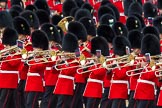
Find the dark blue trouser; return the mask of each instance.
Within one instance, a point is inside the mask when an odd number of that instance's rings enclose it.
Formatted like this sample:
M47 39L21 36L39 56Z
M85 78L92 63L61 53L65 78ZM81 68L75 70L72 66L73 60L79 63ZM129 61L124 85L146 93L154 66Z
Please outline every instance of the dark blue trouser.
M100 105L101 103L100 108L111 108L112 101L109 99L108 100L109 90L109 86L108 88L104 88L104 91L101 101Z
M76 83L75 91L73 97L71 105L71 108L83 108L83 93L85 88L85 84L81 83Z
M56 108L57 102L57 96L53 94L53 89L54 91L55 86L46 86L45 88L45 92L42 98L41 107L42 108Z
M112 102L112 107L110 108L126 108L126 104L125 99L113 99Z
M98 108L99 104L101 99L99 98L87 98L87 103L85 108Z
M130 95L129 100L128 108L136 108L136 104L137 104L135 99L134 98L134 91L130 91Z
M71 103L72 99L72 96L70 95L57 95L58 99L58 100L56 108L70 108Z
M41 92L28 92L26 96L27 104L27 106L25 107L30 108L39 108L38 101L39 95L40 97Z
M15 91L16 93L16 89L1 89L0 92L0 108L17 108L15 98L16 100Z
M153 100L152 101L150 100L137 100L137 108L154 108L155 106L155 104Z
M17 96L16 103L18 107L19 108L26 108L26 101L25 96L26 98L24 89L25 87L26 81L24 80L20 80L19 85L17 91Z

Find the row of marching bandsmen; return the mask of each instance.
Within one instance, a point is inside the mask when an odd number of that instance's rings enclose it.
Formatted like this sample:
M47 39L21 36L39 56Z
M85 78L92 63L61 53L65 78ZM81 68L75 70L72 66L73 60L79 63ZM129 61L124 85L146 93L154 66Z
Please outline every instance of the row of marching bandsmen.
M23 46L33 48L33 52L28 50L27 57L23 56L20 48L16 44L17 39L22 39L23 35L18 32L17 26L22 29L22 33L26 29L22 22L23 18L18 18L13 20L13 22L20 21L20 22L15 24L15 29L8 27L5 28L2 34L2 43L5 47L5 49L1 50L0 73L0 108L14 108L19 107L34 108L38 108L38 99L41 94L44 93L42 98L41 105L42 108L56 107L57 108L74 108L83 107L84 103L86 108L98 108L99 104L101 108L125 108L126 106L125 100L128 100L128 90L131 89L130 96L129 107L144 108L153 108L157 106L162 106L160 77L161 69L161 59L160 42L156 35L150 33L144 34L136 30L130 31L128 37L120 36L115 36L111 42L109 42L104 38L98 34L98 36L92 38L90 47L88 47L88 43L84 47L85 38L87 35L83 25L77 21L73 21L69 23L67 32L62 40L62 47L58 46L57 39L59 39L59 35L53 36L54 31L50 31L57 29L53 26L43 26L38 30L34 30L31 35L31 42ZM109 48L109 43L113 48L113 54ZM79 47L80 52L75 53ZM51 55L53 50L56 54ZM51 35L47 34L49 30ZM85 60L82 54L86 56ZM151 55L145 57L146 54ZM155 93L157 89L158 94ZM108 27L110 31L112 29Z
M66 0L63 4L63 20L62 16L57 14L50 17L50 11L45 1L41 0L36 0L36 6L23 8L17 5L12 6L8 11L0 11L0 31L2 43L0 46L1 51L0 70L0 108L38 108L38 99L43 92L40 108L76 108L85 106L87 108L98 108L99 104L101 108L126 108L125 100L129 99L129 108L147 108L162 107L160 89L161 85L159 80L161 68L160 41L162 30L162 17L158 13L157 8L150 2L146 2L142 8L136 0L131 4L128 10L123 10L128 17L125 22L120 22L119 13L114 4L104 0L98 8L98 10L92 11L93 7L86 2L83 6L80 6L72 0ZM97 14L97 22L93 22L93 14ZM40 8L42 1L44 5ZM156 95L154 94L156 90L158 91ZM128 95L128 91L130 90L129 98ZM144 19L142 17L144 11ZM145 54L149 56L144 57Z
M49 23L42 25L39 30L33 30L30 37L29 36L30 30L27 21L20 16L13 19L14 28L8 27L12 21L11 19L8 24L1 23L1 28L2 44L4 48L1 52L0 79L0 107L3 108L19 107L34 108L38 107L38 99L41 94L44 93L42 98L41 105L42 108L48 107L67 108L83 107L84 103L86 108L98 108L99 104L100 104L102 108L106 107L115 108L119 107L121 108L125 108L125 100L128 99L128 89L131 89L129 107L146 108L152 108L156 106L161 106L161 96L159 74L160 74L161 56L159 35L155 28L151 26L144 28L142 33L138 30L133 30L129 31L128 37L120 36L115 36L115 34L111 27L106 25L100 25L97 29L97 37L91 35L87 35L87 32L84 26L81 22L75 21L69 22L67 32L61 41L60 35L55 26ZM95 27L91 25L88 33L95 33ZM91 20L83 20L83 24L85 21L87 26L91 24ZM5 11L1 11L0 14L6 16L9 14ZM17 44L17 40L23 41L23 45ZM80 51L76 54L74 53L79 47ZM155 95L155 90L159 91L159 95ZM27 53L23 53L22 50L26 48ZM149 59L144 55L150 53ZM87 39L91 39L91 42L87 42ZM102 37L106 34L107 38ZM4 21L9 17L5 17ZM55 54L51 54L53 50ZM26 56L21 54L26 54ZM22 45L23 49L21 49Z

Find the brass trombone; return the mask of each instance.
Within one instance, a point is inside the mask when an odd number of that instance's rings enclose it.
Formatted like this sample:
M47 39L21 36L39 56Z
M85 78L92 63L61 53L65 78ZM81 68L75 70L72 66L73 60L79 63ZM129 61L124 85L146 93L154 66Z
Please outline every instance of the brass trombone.
M82 53L79 58L79 60L78 62L75 58L75 60L71 62L67 62L65 59L64 61L66 63L62 64L56 64L55 67L56 70L62 70L74 68L81 67L84 65L85 65L86 59L84 55ZM57 67L65 65L69 66L70 64L74 64L72 63L77 63L82 65L73 66L64 68L59 68Z
M127 71L126 74L128 76L132 76L139 75L145 73L152 72L153 71L157 71L159 69L156 69L156 65L162 65L162 64L155 63L155 61L153 60L148 64L151 68L151 71L142 72L136 73L131 74L133 73L131 72L143 70L147 67L145 66L142 68L135 69ZM147 64L146 63L146 65L147 65Z
M97 61L97 63L93 62L95 63L86 64L89 65L89 66L82 65L81 68L78 68L77 71L78 74L82 74L92 72L94 70L100 69L102 67L103 69L106 65L106 58L102 55L98 58L95 57L91 58ZM88 68L94 66L94 65L98 65L101 64L101 67L100 68L96 68L94 69L81 72L78 71L85 69L83 68ZM98 60L96 60L96 59L97 59Z

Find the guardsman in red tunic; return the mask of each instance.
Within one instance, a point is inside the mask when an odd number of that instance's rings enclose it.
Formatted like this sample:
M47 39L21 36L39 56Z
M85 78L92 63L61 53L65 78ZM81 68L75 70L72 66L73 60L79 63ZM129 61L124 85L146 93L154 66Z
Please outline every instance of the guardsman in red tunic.
M68 31L75 34L78 38L79 49L81 54L82 54L86 57L91 57L90 50L89 48L92 46L88 46L87 37L87 36L92 37L96 34L96 32L94 24L90 18L85 17L80 19L80 22L76 21L74 22L70 22L68 27ZM83 94L86 83L86 81L88 77L89 74L80 74L76 73L75 76L75 90L73 98L71 105L71 107L76 108L83 108ZM93 35L92 33L93 31Z
M150 62L150 59L140 74L138 81L137 79L137 84L134 95L134 100L135 98L138 102L137 103L137 108L151 108L155 107L155 87L157 84L156 85L157 79L157 77L155 75L155 69L157 69L157 67L156 66L152 66ZM145 55L146 53L150 53L151 56L157 55L161 54L160 49L160 43L158 38L152 34L148 34L144 36L142 40L141 49L141 54Z
M44 92L44 71L46 67L46 63L48 62L46 58L42 56L43 51L42 53L43 50L48 50L48 40L47 36L43 31L39 30L35 30L32 34L31 37L32 41L33 51L35 51L35 54L34 54L32 59L27 61L27 63L29 66L25 88L25 92L27 93L26 100L27 104L27 108L33 108L37 107L38 98L41 93Z
M74 53L77 48L78 50L78 42L77 37L73 34L69 32L69 33L66 34L63 39L62 44L62 50L65 51L65 57L62 64L59 64L54 67L59 68L57 69L61 70L57 80L55 88L53 92L54 94L58 96L58 100L56 108L70 108L70 105L72 101L72 97L74 94L74 77L76 73L78 62L76 59L74 59L73 55L66 55L66 53Z
M60 59L59 58L59 56L55 55L51 55L51 58L50 56L50 55L48 55L50 58L48 58L49 63L47 63L46 68L44 72L45 86L45 92L42 98L41 107L42 108L56 108L57 102L57 97L54 93L53 95L53 91L55 87L58 77L60 71L57 71L54 67L55 63L56 65L56 60ZM54 25L49 23L46 23L41 26L41 30L43 30L46 34L47 32L47 34L49 41L50 50L53 51L58 52L60 51L59 44L61 43L61 39L60 35L57 30L57 29Z
M12 47L16 46L16 40L18 39L18 35L16 31L14 29L10 28L6 28L4 31L3 35L2 42L6 47L6 51L4 55L6 57L2 58L1 57L0 74L0 87L1 91L0 96L0 108L16 108L16 103L15 98L16 100L15 93L18 86L19 75L18 74L18 69L21 62L21 54L18 52L13 48L10 47ZM7 49L7 48L11 48L8 52Z
M31 34L28 22L22 17L18 16L19 17L15 17L13 21L14 26L17 31L19 36L18 35L18 40L22 42L23 46L22 44L22 49L26 50L27 51L32 51L32 46L30 40L27 39L27 36L30 36L30 32ZM17 102L17 106L20 107L24 108L26 105L25 94L24 90L27 77L28 67L28 66L24 64L24 62L26 58L23 58L21 63L19 67L19 75L20 79L19 84L17 91L17 99L16 97Z
M130 41L132 49L133 49L133 53L136 55L140 56L141 41L143 36L143 35L140 31L136 30L133 30L129 32L128 36L128 40ZM133 97L134 97L134 94L137 83L137 81L139 77L139 75L134 75L136 76L130 76L129 80L130 88L130 92L129 103L128 108L134 108L136 103L136 102ZM140 66L140 60L135 60L133 66L132 65L131 70L138 68L142 68ZM132 73L132 74L136 73L135 71L130 73ZM137 72L139 72L138 70Z
M86 86L84 92L83 96L87 97L87 101L86 108L98 108L100 101L102 97L103 89L103 82L105 75L107 71L106 68L103 67L102 64L98 63L88 68L88 72L90 72L89 78L88 78ZM102 37L96 37L92 39L91 44L91 52L92 54L96 54L96 50L100 50L102 55L105 56L109 56L109 50L106 39Z
M127 77L126 72L129 68L127 66L121 67L122 66L125 64L123 63L118 64L115 60L114 63L116 62L116 66L112 70L112 75L110 87L109 94L108 98L112 100L112 107L110 108L117 108L117 107L121 108L125 108L126 106L125 100L128 99L128 75ZM113 45L115 57L126 55L126 46L130 48L130 44L127 38L118 36L116 37L115 37L113 41Z
M113 49L112 42L115 36L115 34L111 27L107 25L103 24L102 24L98 26L97 30L97 34L98 36L102 36L106 39L108 43L107 43L109 47L109 52L111 57L113 57L114 53L113 55ZM109 72L105 74L104 81L104 92L101 100L101 104L100 108L104 108L111 107L111 100L110 100L107 98L109 94L110 84L110 82L112 74L113 73Z

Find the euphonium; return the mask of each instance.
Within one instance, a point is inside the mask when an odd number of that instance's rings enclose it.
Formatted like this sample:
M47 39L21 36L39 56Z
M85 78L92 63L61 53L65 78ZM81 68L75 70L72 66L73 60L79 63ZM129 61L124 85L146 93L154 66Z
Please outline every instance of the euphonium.
M67 32L67 28L70 21L74 21L74 18L70 16L63 18L58 24L59 27L65 32Z

